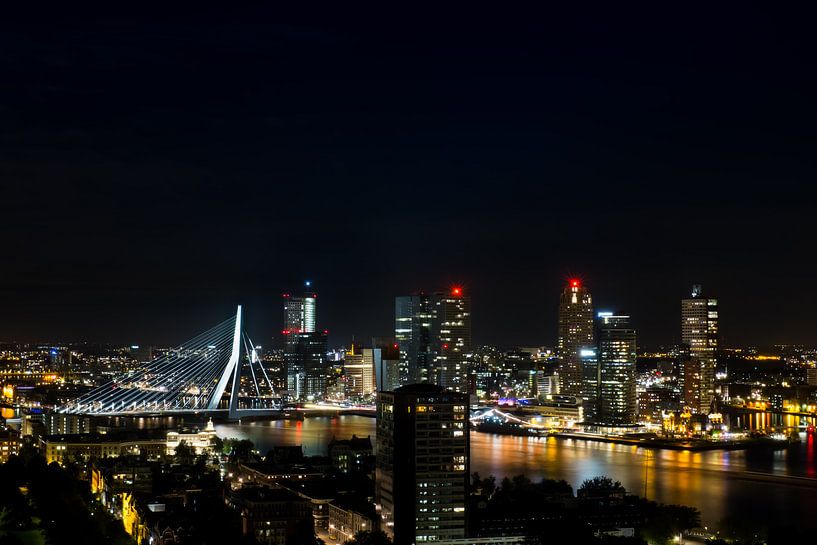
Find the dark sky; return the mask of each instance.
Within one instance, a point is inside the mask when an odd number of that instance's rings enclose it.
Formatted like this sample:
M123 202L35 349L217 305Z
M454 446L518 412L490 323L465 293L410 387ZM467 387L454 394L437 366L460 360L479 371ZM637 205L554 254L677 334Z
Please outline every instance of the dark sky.
M266 343L280 327L280 295L310 278L319 294L319 324L329 330L332 345L391 332L394 295L461 283L473 298L473 329L477 343L554 343L558 294L567 276L581 275L602 308L632 313L643 345L674 342L679 336L679 300L695 281L720 298L726 344L814 341L817 301L814 198L817 113L817 72L812 13L760 10L743 3L720 7L679 5L623 10L583 4L575 11L504 12L498 2L490 10L405 7L400 11L333 12L315 5L309 14L282 13L276 7L145 13L43 13L3 16L0 24L0 339L175 343L221 320L240 302L247 308L247 328L258 343Z

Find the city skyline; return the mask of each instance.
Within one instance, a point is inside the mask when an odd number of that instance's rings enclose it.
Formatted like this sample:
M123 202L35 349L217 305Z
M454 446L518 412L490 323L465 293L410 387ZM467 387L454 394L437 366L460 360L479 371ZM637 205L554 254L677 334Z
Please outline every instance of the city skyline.
M259 344L272 347L281 344L281 334L305 333L314 331L315 325L314 315L318 293L313 281L301 281L301 286L287 291L276 292L272 309L255 305L245 305L245 312L251 316L252 322L250 328ZM472 346L489 345L508 347L521 346L545 346L559 350L559 289L563 293L577 286L591 290L594 298L592 316L599 312L609 312L611 308L626 311L631 307L624 302L596 303L596 292L585 279L588 275L564 277L561 285L551 288L551 309L542 312L540 318L542 323L549 322L538 338L523 339L519 342L500 339L485 330L484 317L480 314L473 324L475 342ZM666 316L638 316L628 311L639 330L646 328L653 332L653 337L643 343L639 332L639 348L650 350L679 346L685 342L679 325L678 310L678 301L689 299L691 295L690 289L700 288L700 283L688 284L685 290L678 290L676 297L661 306L673 306L668 312L675 321L665 331L662 327L659 332L653 322L666 320ZM24 334L18 337L0 338L0 342L47 343L66 343L83 342L109 344L142 344L160 346L174 344L179 339L160 333L153 339L126 333L130 325L127 318L121 321L123 329L121 334L113 333L109 338L90 338L59 336L55 338ZM395 335L394 323L395 317L394 296L387 296L380 306L391 312L384 323L376 323L372 331L349 331L342 316L338 322L339 330L326 323L326 318L320 317L320 331L328 336L330 346L350 346L356 339L387 338ZM285 316L282 321L280 307L282 298L310 302L307 307L312 325L302 331L294 331L287 322L296 319ZM226 303L186 314L190 329L177 329L182 336L195 330L195 324L207 324L205 317L224 318L214 312L216 308L230 309L236 305ZM809 341L801 342L785 340L766 343L754 342L722 342L731 337L729 329L736 326L727 318L726 337L722 331L718 331L721 346L730 347L750 346L759 347L770 347L774 345L801 344L808 345ZM432 290L430 294L438 296L458 289L470 299L474 293L463 284L451 283L439 290ZM161 325L173 324L178 327L183 316L172 314L156 318ZM326 312L326 300L333 298L321 289L321 311ZM423 289L416 289L411 297L428 296ZM602 300L609 300L604 294L600 294ZM707 295L715 292L707 288ZM477 308L481 308L477 294ZM523 302L517 300L516 304L524 306ZM308 283L304 292L304 282ZM330 316L336 313L330 310ZM532 296L531 301L538 299Z
M800 6L574 3L393 5L267 3L142 6L13 5L0 16L0 505L0 544L101 545L553 545L792 545L811 542L817 525L817 330L813 205L817 101L814 17Z

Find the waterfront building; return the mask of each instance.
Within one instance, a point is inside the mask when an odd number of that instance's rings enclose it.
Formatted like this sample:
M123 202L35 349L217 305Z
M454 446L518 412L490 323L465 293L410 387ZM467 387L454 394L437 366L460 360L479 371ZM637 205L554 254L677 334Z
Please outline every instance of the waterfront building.
M548 372L541 370L537 370L535 373L535 389L538 396L544 396L558 394L560 393L560 382L558 373L554 372Z
M377 420L376 498L381 516L381 529L391 537L395 545L406 545L424 542L435 542L465 537L469 476L469 438L468 395L447 390L433 384L416 384L401 387L392 392L378 393Z
M367 466L367 462L373 454L373 448L370 436L364 438L353 435L351 439L343 440L337 440L333 438L328 445L328 453L333 467L344 473L364 471Z
M595 345L592 296L579 279L571 279L561 294L559 310L558 327L558 354L560 361L560 375L562 382L560 393L577 396L582 396L582 366L580 354L581 349Z
M183 442L189 447L193 449L196 455L209 454L213 449L213 444L214 440L217 436L212 419L209 419L207 424L204 430L190 430L168 431L166 440L167 454L174 455L177 447Z
M375 391L375 349L369 348L361 348L353 343L350 348L346 353L344 363L344 375L346 379L345 385L346 389L345 395L349 399L355 399L359 400L371 396Z
M680 407L679 406L678 398L671 388L659 386L648 386L644 390L637 393L638 415L639 422L662 423L663 415L668 413L678 411Z
M714 397L716 357L718 346L718 299L704 296L701 285L694 285L689 298L681 299L681 324L682 342L688 349L689 355L682 363L684 369L681 375L684 380L683 390L685 403L694 413L709 414ZM690 383L686 382L689 377Z
M582 420L586 423L596 423L599 416L600 404L600 385L601 381L597 347L585 347L580 350L580 358L582 369L582 385L581 392Z
M78 415L59 413L42 413L41 417L45 430L45 434L53 435L58 434L82 434L96 431L96 426L90 417L82 415Z
M167 452L166 438L142 437L138 434L122 433L110 434L89 433L76 435L47 435L40 438L40 448L44 455L47 463L56 462L62 464L67 462L82 461L130 455L143 455L148 459L161 459Z
M599 385L597 421L602 424L625 425L636 423L637 410L636 395L636 331L630 326L630 316L599 313L598 346L597 350Z
M284 365L286 373L287 398L298 400L310 400L322 398L326 392L329 371L326 355L326 332L316 331L317 303L317 294L311 291L311 282L305 282L306 292L301 296L294 296L288 293L283 294L283 305L284 327L282 331L284 338Z
M583 420L583 410L581 405L575 396L567 396L556 394L543 396L537 405L530 409L541 416L558 419L565 424L563 427L570 427L577 422Z

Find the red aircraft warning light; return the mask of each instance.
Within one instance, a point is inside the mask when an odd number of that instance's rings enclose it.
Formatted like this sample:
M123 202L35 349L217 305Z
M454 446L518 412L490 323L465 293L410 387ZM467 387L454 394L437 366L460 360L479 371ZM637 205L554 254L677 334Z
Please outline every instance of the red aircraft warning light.
M458 286L454 286L451 291L453 296L458 296L462 295L462 288Z
M580 287L581 283L579 279L574 278L569 281L571 287L577 288Z

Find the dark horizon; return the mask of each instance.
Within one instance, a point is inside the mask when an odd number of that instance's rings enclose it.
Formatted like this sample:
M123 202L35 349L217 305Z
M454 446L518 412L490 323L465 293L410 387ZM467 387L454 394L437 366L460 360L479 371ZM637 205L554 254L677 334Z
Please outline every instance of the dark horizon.
M305 18L258 6L234 12L169 7L157 18L110 6L96 14L49 12L0 20L0 64L8 84L0 86L0 228L5 243L0 278L0 341L77 340L176 344L229 315L240 302L247 311L247 330L263 345L281 328L280 295L311 279L318 294L318 326L329 330L330 347L392 333L394 296L460 284L472 295L474 342L505 345L555 344L559 292L569 276L583 277L598 308L631 314L643 347L679 342L679 302L696 282L720 300L723 345L814 344L816 285L809 274L817 265L809 186L814 180L817 70L808 15L742 5L673 11L665 6L625 10L601 5L597 8L534 13L452 12L393 14L319 11Z

